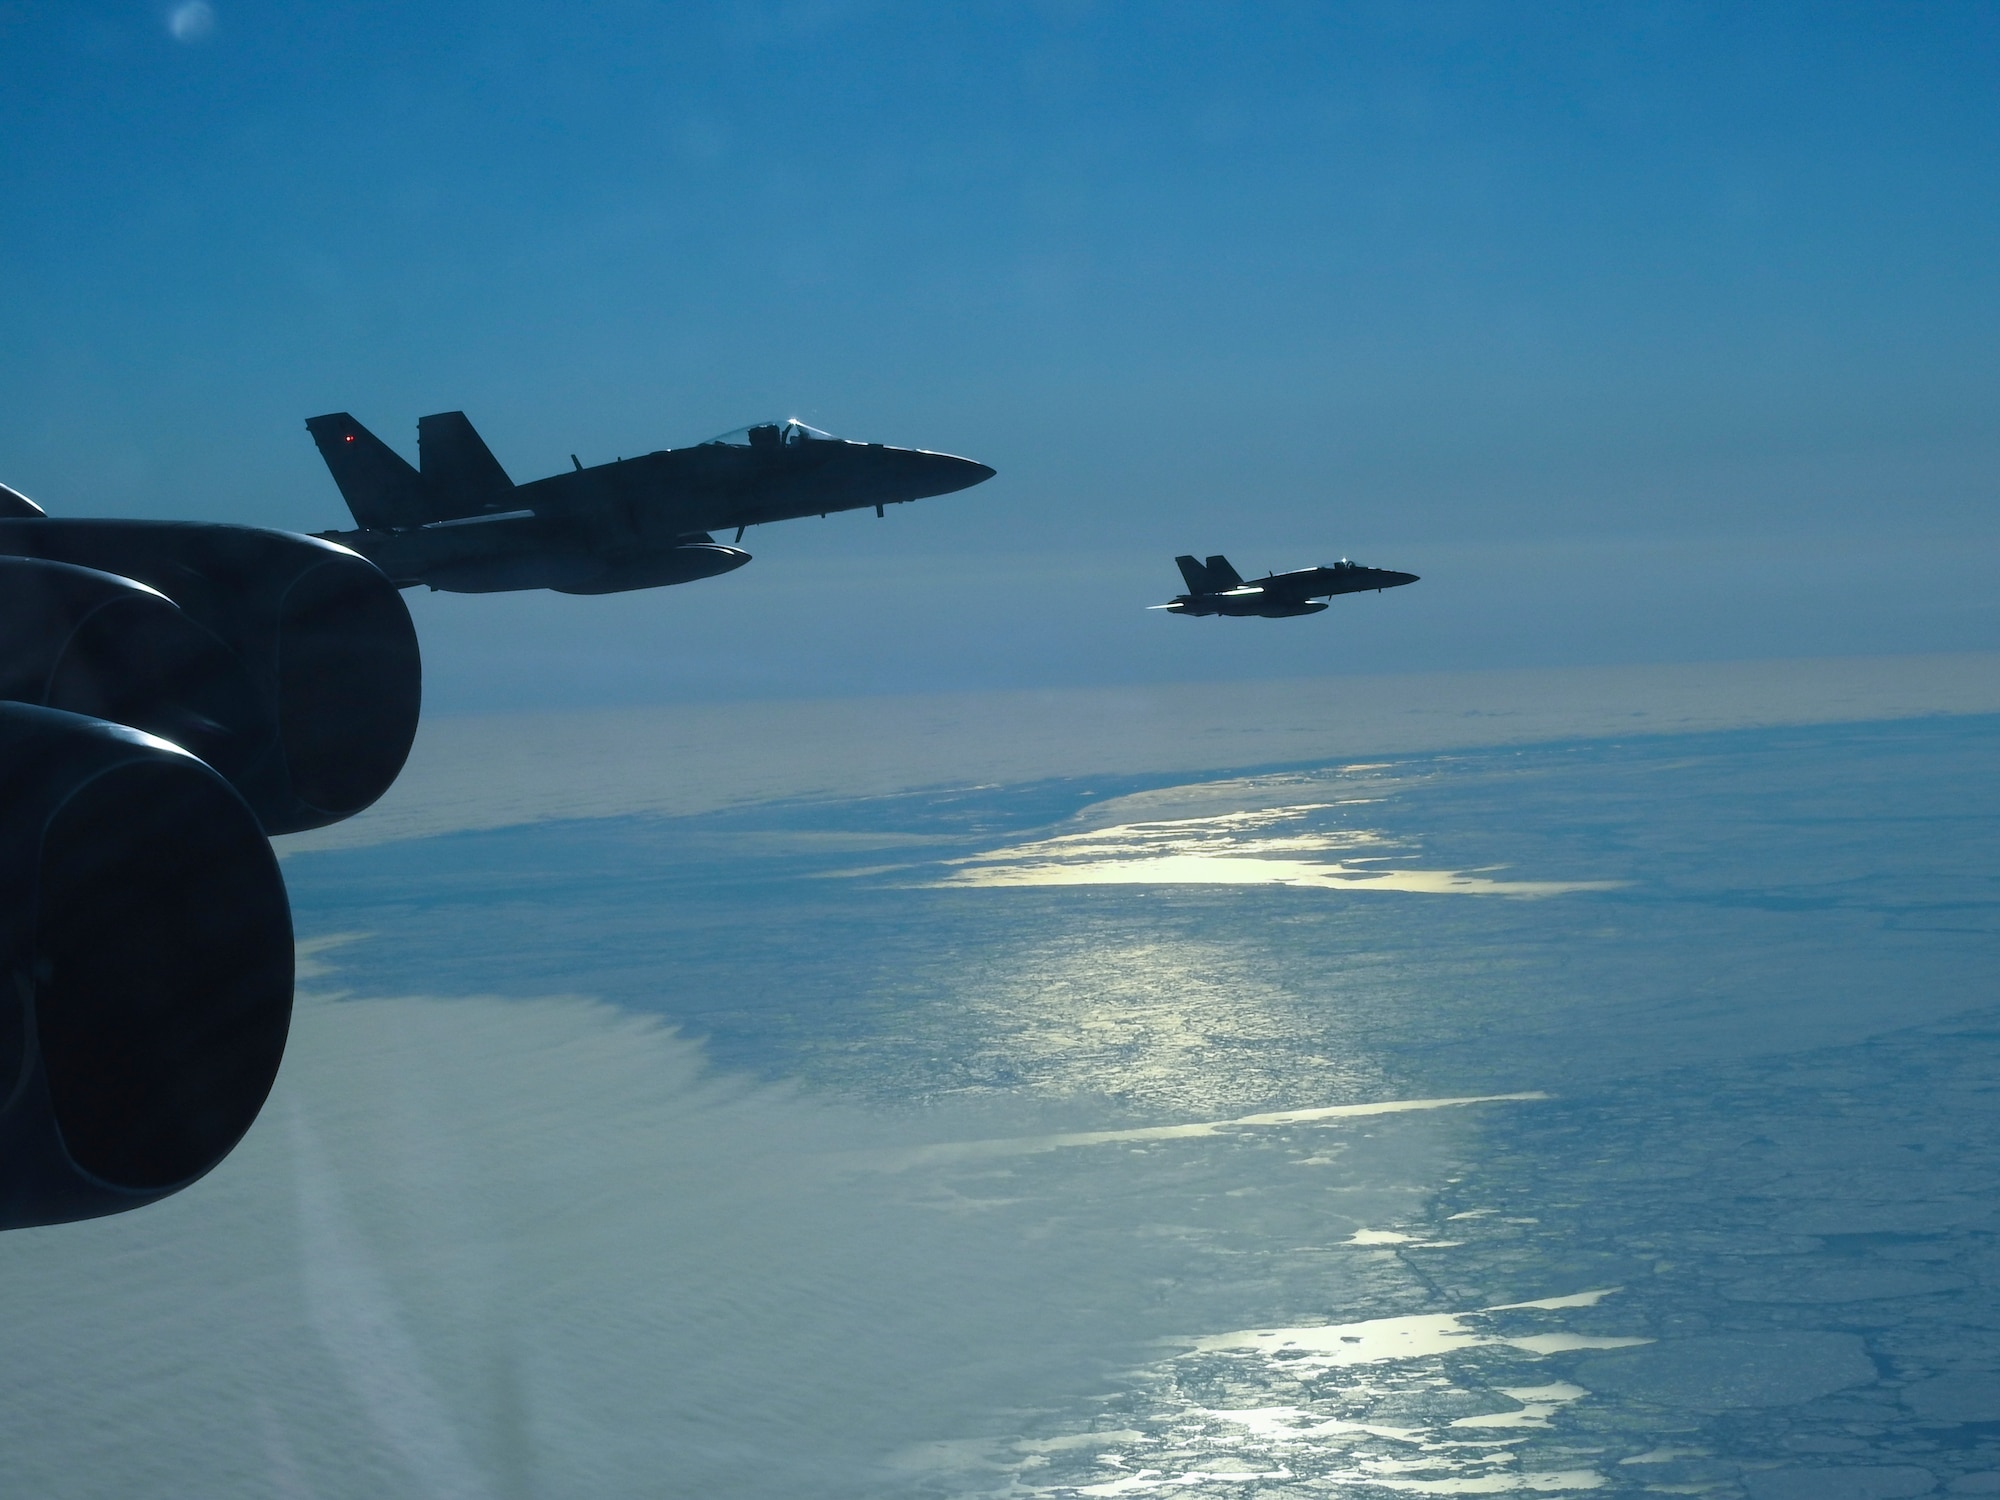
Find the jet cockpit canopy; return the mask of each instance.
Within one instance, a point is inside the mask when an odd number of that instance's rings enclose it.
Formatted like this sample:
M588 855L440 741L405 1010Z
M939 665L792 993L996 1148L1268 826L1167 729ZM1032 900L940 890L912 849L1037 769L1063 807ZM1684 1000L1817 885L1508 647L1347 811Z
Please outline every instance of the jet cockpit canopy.
M815 441L828 442L843 441L832 434L810 426L794 418L750 424L712 438L700 446L717 445L756 448L792 447Z

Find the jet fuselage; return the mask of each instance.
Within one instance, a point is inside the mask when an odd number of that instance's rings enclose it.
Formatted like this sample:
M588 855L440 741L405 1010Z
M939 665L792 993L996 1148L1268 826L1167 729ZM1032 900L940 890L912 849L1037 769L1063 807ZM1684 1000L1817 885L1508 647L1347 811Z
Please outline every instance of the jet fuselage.
M946 454L843 440L791 422L761 424L704 444L646 454L513 486L458 413L420 422L421 472L380 450L402 468L357 469L360 445L375 440L343 413L307 423L363 526L322 534L365 555L399 584L465 592L544 588L573 593L605 593L684 582L731 570L750 560L747 551L715 541L710 533L841 511L899 504L961 490L994 475L989 466ZM359 503L355 491L380 480Z

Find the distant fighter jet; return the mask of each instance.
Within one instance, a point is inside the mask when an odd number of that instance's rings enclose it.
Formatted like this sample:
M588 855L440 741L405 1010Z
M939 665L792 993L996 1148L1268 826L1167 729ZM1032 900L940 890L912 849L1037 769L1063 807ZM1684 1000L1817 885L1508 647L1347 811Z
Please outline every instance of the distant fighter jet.
M711 533L775 521L895 504L957 491L993 477L992 467L951 455L843 440L794 420L759 423L693 446L585 468L515 485L460 411L418 419L419 467L414 468L345 412L310 418L306 423L360 529L318 533L367 557L399 586L472 593L546 588L572 594L601 594L687 582L733 570L750 561L750 553L716 541Z
M1320 612L1329 606L1324 601L1334 595L1396 587L1419 581L1417 575L1363 566L1344 559L1330 567L1322 566L1245 582L1224 556L1209 556L1205 565L1189 554L1175 558L1190 592L1154 608L1187 615L1286 617Z

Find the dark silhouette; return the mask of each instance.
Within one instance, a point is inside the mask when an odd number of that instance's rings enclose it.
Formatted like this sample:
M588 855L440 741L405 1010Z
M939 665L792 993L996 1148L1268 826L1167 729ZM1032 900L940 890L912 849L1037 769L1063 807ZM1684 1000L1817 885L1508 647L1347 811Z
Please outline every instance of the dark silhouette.
M545 588L572 594L600 594L688 582L740 568L751 554L714 540L714 533L782 520L902 503L964 489L994 475L991 467L951 455L843 440L795 421L759 423L701 444L585 468L572 456L573 470L515 485L461 412L423 416L418 422L419 466L414 468L345 412L312 418L306 423L360 529L321 533L374 561L398 586L473 593Z
M0 1229L50 1224L120 1212L168 1195L208 1172L238 1141L259 1112L282 1058L293 998L292 933L286 891L266 835L326 826L373 803L398 775L417 729L422 675L414 629L397 589L369 561L325 540L240 526L49 518L18 493L0 487L0 930Z
M1344 559L1333 565L1276 574L1246 583L1223 555L1210 555L1205 564L1188 554L1175 558L1189 591L1155 608L1186 615L1285 617L1314 613L1327 609L1330 596L1396 587L1420 581L1415 574L1363 566Z

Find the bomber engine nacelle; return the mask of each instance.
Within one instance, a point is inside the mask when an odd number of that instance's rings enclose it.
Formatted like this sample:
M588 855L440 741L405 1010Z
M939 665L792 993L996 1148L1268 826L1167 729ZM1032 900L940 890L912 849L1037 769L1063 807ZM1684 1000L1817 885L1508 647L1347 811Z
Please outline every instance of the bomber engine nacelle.
M229 780L244 776L270 748L273 727L270 709L236 656L158 591L129 578L44 558L0 557L0 700L55 708L143 730L190 751Z
M220 775L187 751L130 728L57 710L0 703L0 1172L0 1229L49 1224L119 1212L170 1194L212 1169L246 1132L269 1092L283 1052L292 1002L293 958L290 916L275 857L252 811Z
M32 590L34 598L0 605L0 680L13 681L53 655L50 694L26 698L123 722L173 738L172 726L212 717L214 730L189 729L223 757L214 764L239 790L270 834L297 832L340 821L376 801L398 775L414 737L420 708L421 670L416 634L400 595L375 566L343 547L317 538L237 526L116 520L0 519L0 556L16 559L9 581L30 577L29 559L96 571L98 584L47 575ZM163 613L135 596L111 600L120 579L143 586L183 618L165 631L178 645L160 648L170 661L151 662L118 621ZM213 670L205 675L197 636L206 636ZM115 701L132 717L106 711Z
M186 523L50 519L23 514L24 500L0 524L0 1229L118 1213L174 1192L213 1168L251 1125L281 1061L292 1001L292 931L285 889L266 835L321 827L366 808L396 779L415 737L422 676L414 627L396 589L372 563L326 540L250 528Z

